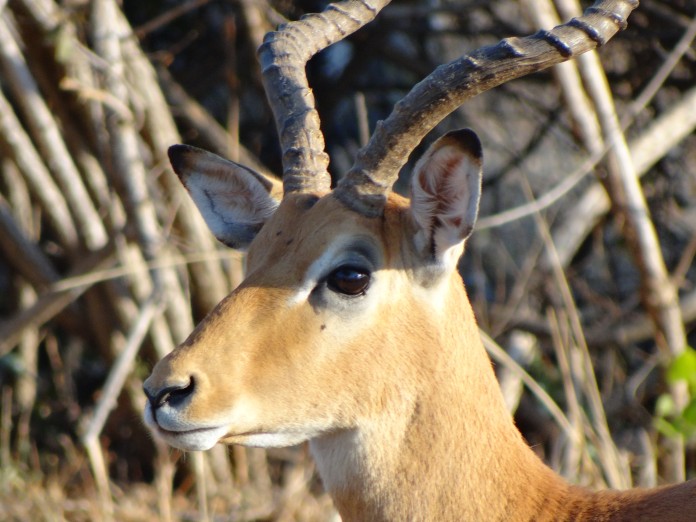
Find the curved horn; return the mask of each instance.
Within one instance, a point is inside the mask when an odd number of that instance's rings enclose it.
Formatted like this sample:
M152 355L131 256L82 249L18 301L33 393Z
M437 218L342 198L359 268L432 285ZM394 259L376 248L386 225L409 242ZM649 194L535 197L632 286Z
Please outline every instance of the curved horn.
M339 183L335 193L345 205L369 217L381 214L387 193L397 178L400 169L407 161L410 154L430 130L467 100L494 87L514 79L546 68L603 45L617 32L625 28L628 15L638 6L638 0L599 0L581 16L549 31L543 30L529 37L504 39L495 46L485 47L439 67L417 85L399 102L386 120L379 122L368 144L359 151L353 167Z
M372 20L390 0L346 0L328 6L322 13L309 15L300 20L286 24L274 32L268 33L258 51L265 90L275 118L282 149L284 193L326 191L330 189L331 180L327 170L329 159L324 149L324 141L312 91L309 87L305 69L307 62L318 52L351 34Z

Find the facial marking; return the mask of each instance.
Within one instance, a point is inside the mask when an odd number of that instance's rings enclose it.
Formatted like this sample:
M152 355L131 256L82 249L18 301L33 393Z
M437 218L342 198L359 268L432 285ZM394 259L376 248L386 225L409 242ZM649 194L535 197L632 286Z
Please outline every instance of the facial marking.
M306 272L302 283L294 294L288 299L288 305L293 306L306 302L312 292L320 281L324 278L334 269L344 264L356 263L356 257L364 262L368 261L367 256L360 251L365 249L359 248L360 239L352 235L338 236L322 253L318 258L309 265Z

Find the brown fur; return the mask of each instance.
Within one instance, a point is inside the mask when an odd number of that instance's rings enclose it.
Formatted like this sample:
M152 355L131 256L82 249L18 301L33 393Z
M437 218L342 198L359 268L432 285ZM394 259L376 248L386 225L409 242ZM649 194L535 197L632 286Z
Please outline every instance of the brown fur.
M506 410L490 362L479 339L476 322L457 271L443 275L442 285L423 287L423 270L434 270L413 246L414 225L405 200L392 195L383 217L371 219L356 215L329 195L313 205L308 196L287 197L253 242L248 257L248 278L200 324L189 340L157 365L146 386L152 393L195 376L195 388L190 403L181 407L181 415L194 426L215 423L244 400L253 406L248 416L233 417L223 441L247 444L249 434L293 429L308 438L321 475L344 521L415 520L430 521L491 520L630 520L675 521L696 519L696 486L694 482L662 489L591 493L567 484L537 458L525 443ZM345 317L306 302L287 306L309 267L340 235L361 235L380 248L380 299L368 312Z

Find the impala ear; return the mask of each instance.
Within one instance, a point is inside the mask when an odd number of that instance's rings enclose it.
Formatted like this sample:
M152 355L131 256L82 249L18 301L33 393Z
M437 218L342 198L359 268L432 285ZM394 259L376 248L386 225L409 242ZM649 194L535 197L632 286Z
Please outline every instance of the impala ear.
M418 229L416 235L416 247L426 255L431 256L436 262L454 266L461 254L464 242L472 232L477 216L481 189L482 163L483 158L481 144L475 133L468 129L464 129L450 132L437 140L426 152L415 166L411 183L411 212Z
M266 221L275 211L282 197L282 185L280 181L273 180L250 169L200 149L185 145L174 145L167 150L172 167L191 196L212 233L223 243L235 249L243 249L247 247Z

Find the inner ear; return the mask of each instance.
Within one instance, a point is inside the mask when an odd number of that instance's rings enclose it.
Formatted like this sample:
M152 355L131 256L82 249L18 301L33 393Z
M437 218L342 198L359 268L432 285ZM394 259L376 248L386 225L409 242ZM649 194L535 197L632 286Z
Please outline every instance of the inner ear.
M264 224L274 213L282 197L282 184L249 168L224 159L216 155L194 147L183 145L174 145L168 151L172 167L189 193L212 233L223 243L233 248L240 249L246 248Z
M411 184L411 212L417 227L416 246L439 262L455 263L461 254L464 242L472 232L477 217L480 198L483 156L480 141L474 132L468 129L464 129L450 132L439 139L427 150L414 169Z

